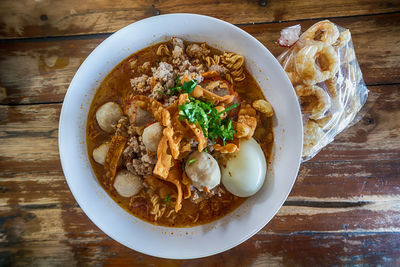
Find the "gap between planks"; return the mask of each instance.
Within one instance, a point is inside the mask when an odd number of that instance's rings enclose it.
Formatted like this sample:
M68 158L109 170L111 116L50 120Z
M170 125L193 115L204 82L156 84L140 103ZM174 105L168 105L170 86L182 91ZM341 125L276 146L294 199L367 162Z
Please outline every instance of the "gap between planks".
M387 195L383 196L377 195L371 195L366 197L352 198L330 198L296 197L288 197L282 206L287 210L284 215L294 213L299 214L305 211L309 208L314 210L317 213L323 213L329 211L329 213L341 211L346 211L359 209L363 209L381 211L389 210L400 211L400 195ZM46 209L61 208L59 207L70 208L79 207L79 204L74 201L71 203L62 203L55 199L49 199L49 202L43 204L43 198L40 203L31 202L27 203L18 203L15 207L26 210ZM0 211L12 210L8 202L8 198L4 198L0 203ZM299 207L303 208L302 211L293 207Z
M6 107L25 106L45 105L58 104L63 104L63 101L53 101L51 102L41 102L23 103L20 102L16 103L0 103L0 106ZM395 86L400 85L400 83L395 82L393 83L366 83L367 88L368 87L383 86Z
M6 38L0 38L0 44L14 43L25 42L57 42L67 40L84 40L97 39L99 38L104 39L115 33L117 31L110 31L112 32L92 33L82 34L66 35L46 36L34 37L30 37L12 38L14 37ZM400 11L394 11L390 12L386 12L370 14L361 14L357 15L341 16L321 17L304 19L284 20L278 20L267 22L240 23L232 24L238 27L243 27L255 25L269 25L274 24L303 22L323 20L327 19L331 20L340 19L356 18L361 17L371 17L376 16L389 15L400 14Z

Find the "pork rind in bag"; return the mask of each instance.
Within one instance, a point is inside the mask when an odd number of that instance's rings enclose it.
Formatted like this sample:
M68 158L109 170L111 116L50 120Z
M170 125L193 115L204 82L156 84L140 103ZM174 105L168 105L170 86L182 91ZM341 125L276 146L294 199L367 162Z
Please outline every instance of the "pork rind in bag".
M282 36L278 43L288 46L295 42L291 47L277 58L285 70L294 87L302 109L304 130L303 161L309 160L318 153L321 149L334 140L335 136L345 129L354 119L366 101L368 94L368 90L364 82L360 68L356 58L350 32L348 29L342 28L327 20L323 20L315 24L303 33L297 41L293 39L293 32L299 32L299 25L284 29L281 33L289 33L289 39L282 41Z

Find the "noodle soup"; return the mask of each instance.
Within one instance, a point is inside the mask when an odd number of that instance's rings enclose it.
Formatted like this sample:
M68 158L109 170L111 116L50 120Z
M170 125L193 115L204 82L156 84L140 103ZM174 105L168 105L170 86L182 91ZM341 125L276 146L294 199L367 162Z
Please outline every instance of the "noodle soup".
M101 83L91 104L88 116L86 140L91 164L100 184L119 205L138 218L159 225L178 227L186 227L208 223L230 213L258 190L264 182L266 165L270 158L273 141L272 120L273 111L257 83L245 67L243 55L216 50L204 43L189 43L173 37L170 41L150 46L128 57L115 67Z

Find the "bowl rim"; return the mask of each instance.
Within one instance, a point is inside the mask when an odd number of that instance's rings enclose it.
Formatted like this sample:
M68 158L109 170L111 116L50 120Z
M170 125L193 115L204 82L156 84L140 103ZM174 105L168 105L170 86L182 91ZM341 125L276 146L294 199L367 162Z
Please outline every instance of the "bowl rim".
M263 50L265 53L269 54L276 59L266 47L254 37L245 31L234 25L219 19L208 16L188 13L175 13L173 14L168 14L151 17L134 22L122 28L108 37L103 41L91 52L80 66L72 79L64 98L63 105L60 113L58 138L60 159L64 175L68 185L75 199L86 215L97 227L107 235L119 243L129 248L145 254L163 258L178 259L188 259L199 258L217 254L232 248L247 240L255 234L267 224L276 214L286 200L296 180L301 161L301 152L303 145L303 133L300 108L299 104L297 103L298 114L300 114L300 123L301 137L298 141L299 149L296 149L296 153L299 154L298 161L296 163L295 172L296 174L285 192L282 202L274 205L274 209L271 218L260 223L259 226L248 232L248 234L239 240L238 240L211 252L199 253L195 255L182 255L170 257L161 253L155 251L151 252L139 247L133 247L132 245L122 241L112 233L105 229L104 225L97 219L95 214L93 214L71 184L72 180L68 179L70 176L70 170L66 166L67 157L63 152L65 150L63 141L65 132L63 131L66 112L65 104L70 100L72 89L76 81L75 80L79 73L83 72L85 67L94 55L93 55L95 51L100 49L113 39L120 33L132 27L155 20L165 18L194 16L200 18L208 20L211 22L219 23L232 28L244 35ZM289 78L285 75L286 79L289 83L291 85ZM282 73L284 71L281 66ZM134 50L131 54L135 52Z

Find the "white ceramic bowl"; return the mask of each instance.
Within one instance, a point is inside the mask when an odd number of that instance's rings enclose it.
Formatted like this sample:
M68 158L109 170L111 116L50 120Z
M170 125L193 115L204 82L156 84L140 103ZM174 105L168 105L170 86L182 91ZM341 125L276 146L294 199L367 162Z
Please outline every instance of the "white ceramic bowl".
M229 249L245 241L267 224L283 204L289 193L296 178L300 162L302 143L302 126L300 109L292 86L284 71L271 53L256 39L244 31L228 23L211 17L189 14L172 14L153 17L136 22L116 32L99 45L88 57L80 67L71 83L64 100L59 125L59 149L63 170L69 186L77 202L90 219L109 236L127 247L143 253L159 257L181 259L202 257L215 254ZM136 51L167 39L172 36L178 36L190 41L206 42L210 45L225 51L233 51L245 56L247 67L256 79L275 110L275 144L273 161L269 168L266 181L261 190L233 212L220 220L205 225L189 228L172 228L156 226L143 221L127 213L112 200L99 184L91 168L87 153L85 134L87 115L91 101L99 84L108 73L120 62Z

